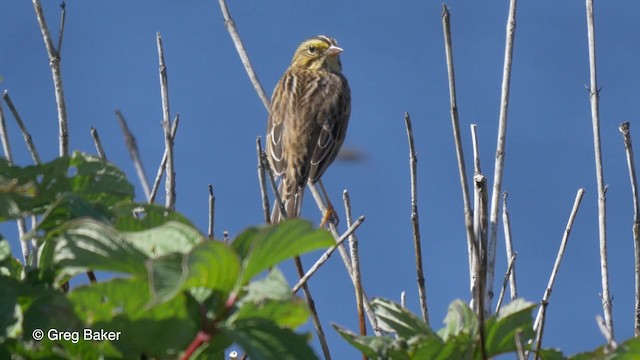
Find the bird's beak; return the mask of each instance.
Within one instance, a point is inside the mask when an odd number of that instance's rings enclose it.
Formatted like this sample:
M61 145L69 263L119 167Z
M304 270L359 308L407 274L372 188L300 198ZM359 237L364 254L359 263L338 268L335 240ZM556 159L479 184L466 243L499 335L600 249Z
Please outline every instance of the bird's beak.
M332 45L326 50L327 55L331 56L335 56L341 53L343 50L342 48Z

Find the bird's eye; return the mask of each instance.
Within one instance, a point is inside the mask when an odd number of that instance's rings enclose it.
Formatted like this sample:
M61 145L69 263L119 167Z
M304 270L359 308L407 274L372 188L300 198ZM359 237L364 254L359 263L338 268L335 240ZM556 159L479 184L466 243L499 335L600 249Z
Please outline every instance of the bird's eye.
M316 53L317 49L315 46L311 45L308 47L308 51L311 55L312 54Z

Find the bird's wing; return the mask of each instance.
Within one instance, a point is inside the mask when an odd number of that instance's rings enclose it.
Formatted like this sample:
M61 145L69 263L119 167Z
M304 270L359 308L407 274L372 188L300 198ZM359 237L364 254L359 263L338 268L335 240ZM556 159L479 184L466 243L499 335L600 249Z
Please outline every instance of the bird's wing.
M315 182L320 178L335 159L345 138L351 109L350 106L350 90L346 79L343 75L334 74L335 76L327 85L327 94L328 98L324 103L327 108L319 112L320 116L317 120L320 130L312 155L310 163L310 169L308 177L310 181Z

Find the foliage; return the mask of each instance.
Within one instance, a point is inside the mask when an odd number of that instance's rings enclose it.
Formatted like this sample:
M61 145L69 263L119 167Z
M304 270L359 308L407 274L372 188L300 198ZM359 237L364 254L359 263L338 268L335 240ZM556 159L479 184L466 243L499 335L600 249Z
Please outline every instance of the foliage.
M64 157L42 165L23 167L12 166L0 159L0 221L39 214L38 226L26 236L38 239L38 268L25 268L13 257L7 239L0 240L0 358L142 358L174 358L185 354L201 358L224 359L224 349L234 343L240 345L252 359L317 359L307 342L309 336L296 334L293 330L308 320L306 303L293 295L282 274L273 266L296 255L330 246L334 241L325 230L313 230L310 224L301 220L288 221L275 226L249 228L229 245L218 241L209 241L182 215L158 206L133 203L133 186L115 166L92 156L76 152L70 157ZM97 284L77 286L66 294L61 286L76 275L90 269L123 275ZM39 329L44 331L43 339L36 341ZM259 275L270 269L265 278Z
M518 350L515 344L519 341L525 351L531 350L531 342L534 338L531 312L537 305L518 298L502 308L499 313L486 319L480 332L480 323L475 313L465 302L458 300L451 303L442 328L435 333L427 323L401 305L385 299L376 298L371 301L371 306L378 319L381 330L395 336L360 336L338 325L333 325L341 336L370 359L386 360L391 359L449 360L464 359L486 359L503 354L514 353ZM636 359L640 353L640 339L632 339L619 346L612 352L603 347L593 352L580 354L567 358L560 351L548 349L541 350L539 354L541 360L587 360Z

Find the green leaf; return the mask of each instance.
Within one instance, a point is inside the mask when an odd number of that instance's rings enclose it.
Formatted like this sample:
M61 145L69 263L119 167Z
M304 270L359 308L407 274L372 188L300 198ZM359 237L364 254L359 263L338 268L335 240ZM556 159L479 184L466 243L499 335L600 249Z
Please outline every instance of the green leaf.
M85 327L90 328L96 331L102 330L122 333L117 341L109 342L87 341L85 345L106 350L116 348L123 358L139 358L143 352L146 356L163 358L170 357L175 358L179 352L185 349L197 332L198 327L197 316L188 312L187 297L183 296L176 297L171 301L162 304L151 309L146 309L144 305L150 301L150 293L145 280L136 278L128 279L113 279L109 281L87 286L78 287L69 294L69 299L73 302L76 312L80 315Z
M279 326L294 329L308 321L309 313L306 303L303 299L293 296L290 288L281 272L275 267L265 279L251 282L246 288L246 294L236 304L238 308L233 314L228 321L233 322L239 319L244 319L259 318L271 320Z
M412 359L446 360L473 359L473 357L475 347L468 334L462 333L455 336L452 336L445 342L438 338L434 337L419 339L419 342L412 346L416 349L412 355Z
M220 291L228 294L234 287L240 272L240 263L236 253L223 243L215 241L207 241L196 246L188 254L171 254L147 261L146 265L150 278L149 282L152 292L152 300L150 306L167 301L183 290L191 288L202 287Z
M307 342L307 337L303 335L299 335L289 329L285 329L277 326L274 322L263 319L243 319L230 324L219 327L223 334L242 347L250 359L255 360L266 360L277 359L281 360L318 359Z
M309 222L299 219L293 219L278 224L265 227L258 230L250 229L247 235L242 234L233 242L232 246L243 260L243 271L242 284L246 284L253 277L263 271L285 260L311 251L329 247L335 243L330 234L325 230L320 229L314 230Z
M502 308L497 316L492 317L485 322L485 349L488 356L492 357L503 353L516 351L516 343L515 336L519 333L522 344L526 344L535 335L533 330L531 312L537 305L520 299L516 299Z
M92 204L99 204L105 208L121 202L130 202L133 198L133 187L127 180L124 173L111 164L103 161L96 157L75 151L71 157L61 157L44 164L24 167L12 166L4 159L0 159L0 221L15 218L21 217L27 214L42 214L56 199L59 194L68 193L73 193Z
M75 219L85 217L91 218L104 223L109 223L111 216L107 209L99 205L93 205L78 195L73 193L61 193L47 209L36 229L25 235L25 238L29 238L36 237L39 231L49 232L48 237L54 236L57 232L50 232L61 225L65 222Z
M147 275L144 263L147 258L145 254L132 245L112 228L100 222L90 219L79 219L66 223L61 227L59 237L46 241L45 246L49 243L55 246L53 253L54 262L62 267L73 268L87 268L131 274L141 276Z
M14 279L2 276L0 276L0 287L3 291L0 291L0 339L7 338L15 338L22 330L22 310L18 302L18 298L23 292L24 285L23 285Z
M367 358L374 359L385 360L390 359L389 351L394 345L394 339L386 336L360 336L336 324L332 324L335 330L349 343L363 353L364 353Z
M445 327L439 330L438 334L445 342L452 336L456 336L463 333L468 334L474 342L478 333L478 321L476 316L472 309L468 305L467 303L461 300L454 300L449 306L448 312L444 321Z
M113 206L111 209L115 217L114 226L118 231L127 232L133 232L147 230L160 226L171 221L177 222L196 228L189 220L179 213L168 209L166 207L154 204L138 203L120 203Z
M417 335L433 335L433 332L425 322L413 313L398 304L388 300L379 298L376 298L371 301L371 306L378 319L378 323L382 330L395 333L401 338L408 339Z
M205 241L205 239L197 229L179 222L173 221L169 221L148 230L133 232L124 232L120 234L138 249L142 251L147 257L152 258L175 252L176 253L187 253L196 245Z

